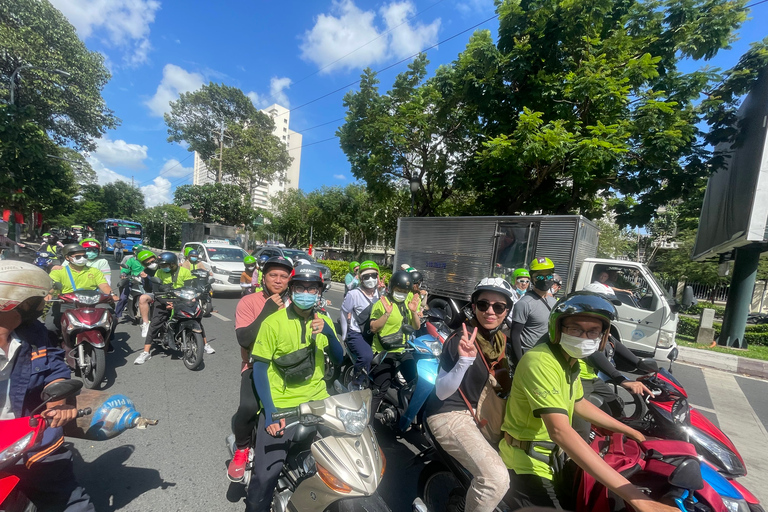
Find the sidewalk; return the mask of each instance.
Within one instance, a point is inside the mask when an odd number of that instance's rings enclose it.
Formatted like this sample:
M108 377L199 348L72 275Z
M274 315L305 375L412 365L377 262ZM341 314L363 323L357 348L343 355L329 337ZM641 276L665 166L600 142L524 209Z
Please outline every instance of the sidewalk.
M703 366L733 373L742 374L764 379L768 379L768 361L753 359L701 349L680 346L678 345L679 354L678 361L699 366Z

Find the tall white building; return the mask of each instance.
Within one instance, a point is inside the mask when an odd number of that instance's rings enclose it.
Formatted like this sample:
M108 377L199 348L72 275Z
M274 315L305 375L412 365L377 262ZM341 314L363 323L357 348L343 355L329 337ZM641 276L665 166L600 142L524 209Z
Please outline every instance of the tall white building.
M285 181L281 184L278 180L260 185L252 192L252 206L261 208L270 209L269 197L280 191L298 188L299 183L302 139L302 135L290 129L290 110L277 104L273 104L261 111L273 118L275 126L273 134L286 145L289 156L294 159L286 172ZM200 185L215 182L217 169L208 169L196 151L194 158L194 164L193 185Z

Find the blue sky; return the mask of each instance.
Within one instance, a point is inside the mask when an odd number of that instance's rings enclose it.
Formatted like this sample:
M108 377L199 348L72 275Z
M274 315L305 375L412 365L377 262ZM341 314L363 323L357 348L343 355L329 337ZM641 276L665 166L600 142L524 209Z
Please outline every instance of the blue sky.
M89 48L103 53L114 76L102 92L109 106L122 121L121 126L105 135L89 158L103 184L120 178L141 186L149 206L171 201L174 187L192 182L192 154L179 145L168 143L162 113L180 92L192 90L211 80L240 88L261 108L276 102L292 109L290 128L303 133L300 187L308 191L327 185L343 185L354 180L334 134L345 114L341 99L366 65L379 70L493 16L493 0L395 0L379 2L366 0L260 1L229 0L224 2L164 0L51 0L69 19ZM740 40L708 64L726 69L734 64L751 43L767 36L768 30L758 19L768 17L768 3L756 6L740 33ZM471 30L428 52L431 69L455 59L469 40ZM406 68L406 62L380 74L382 91L390 87L395 75ZM495 34L499 23L494 19L477 28L488 28ZM339 88L344 89L312 103L307 103Z

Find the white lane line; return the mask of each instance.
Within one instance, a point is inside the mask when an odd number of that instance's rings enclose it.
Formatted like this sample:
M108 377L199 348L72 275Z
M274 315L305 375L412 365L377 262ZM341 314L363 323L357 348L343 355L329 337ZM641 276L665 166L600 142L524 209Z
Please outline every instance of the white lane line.
M326 306L326 309L331 309L336 311L340 311L340 308L338 308L331 306Z
M731 439L744 459L749 475L740 479L750 491L763 501L768 499L768 433L741 389L733 374L706 368L702 368L708 390L721 428Z
M232 320L222 315L217 312L212 312L211 315L214 316L223 321L230 321Z
M718 414L717 413L714 409L698 405L690 404L689 404L691 408L693 408L702 411L714 414Z

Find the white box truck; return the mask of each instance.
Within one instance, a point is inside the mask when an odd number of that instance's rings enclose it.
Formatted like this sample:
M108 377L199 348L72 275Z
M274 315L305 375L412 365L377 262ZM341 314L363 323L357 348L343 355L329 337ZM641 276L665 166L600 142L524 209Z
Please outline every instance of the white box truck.
M544 256L550 258L563 281L561 295L582 289L591 282L602 279L617 290L619 319L612 328L613 334L637 355L664 360L676 346L675 337L680 305L660 284L646 265L636 262L596 258L599 230L595 224L581 215L564 216L436 217L399 218L395 247L395 269L405 262L423 272L429 295L429 307L442 310L450 324L457 325L463 317L462 308L467 305L475 284L485 277L494 275L510 279L515 268L526 268L534 257Z

